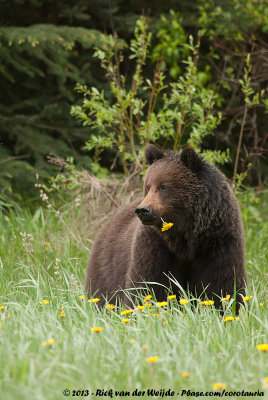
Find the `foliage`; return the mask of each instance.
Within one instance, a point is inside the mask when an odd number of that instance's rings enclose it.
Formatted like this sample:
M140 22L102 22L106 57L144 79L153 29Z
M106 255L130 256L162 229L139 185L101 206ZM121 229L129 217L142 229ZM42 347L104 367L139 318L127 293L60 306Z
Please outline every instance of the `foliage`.
M162 139L176 150L181 144L186 142L196 150L201 152L201 146L204 138L213 132L221 120L221 114L213 112L214 105L217 95L210 89L205 88L200 82L197 65L199 43L193 45L193 37L189 38L189 44L184 43L182 47L187 48L188 59L183 62L186 64L185 73L179 77L177 81L166 85L161 61L157 66L152 81L142 74L146 62L148 50L151 40L151 35L148 31L148 25L144 16L136 22L135 37L131 42L129 58L137 60L131 84L128 88L126 77L121 74L121 67L124 57L118 45L117 36L108 36L106 40L106 46L97 50L95 54L99 59L109 82L112 96L108 96L94 87L89 89L84 85L78 85L76 89L84 95L83 106L72 106L71 113L81 121L84 126L90 126L90 136L85 148L95 149L96 161L104 148L115 147L118 151L125 176L134 167L134 171L141 170L145 167L142 161L145 146L151 141L155 142ZM228 159L228 152L222 154L218 151L213 158L213 151L207 152L203 151L203 156L208 155L211 162L216 160L222 163Z

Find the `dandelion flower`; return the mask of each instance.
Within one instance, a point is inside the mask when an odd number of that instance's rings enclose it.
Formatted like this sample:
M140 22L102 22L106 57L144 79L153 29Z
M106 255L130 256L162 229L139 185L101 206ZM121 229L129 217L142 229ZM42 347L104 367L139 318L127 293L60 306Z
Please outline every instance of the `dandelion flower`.
M265 303L259 303L259 305L261 308L264 304Z
M142 346L143 350L147 350L148 346L145 344Z
M249 296L245 296L244 298L243 296L243 302L245 302L249 301Z
M42 341L41 345L43 346L47 346L47 342L46 341Z
M133 338L134 339L130 339L130 343L135 343L135 339Z
M2 326L2 322L0 320L0 329Z
M214 301L212 300L206 300L208 301L203 301L202 300L201 305L209 306L214 304Z
M7 308L7 306L6 305L2 305L1 307L0 305L0 310L3 310Z
M91 331L94 332L98 333L104 330L104 328L102 327L91 327Z
M224 297L220 300L221 302L224 301L229 301L231 296L229 294L225 297Z
M122 319L121 323L122 322L125 323L129 323L130 321L130 319L125 318L127 319Z
M189 376L189 372L186 371L184 372L180 375L184 378L188 378Z
M96 303L101 300L98 298L92 298L94 299L89 299L88 302Z
M167 298L167 299L172 300L176 298L176 295L169 295Z
M229 316L224 318L224 322L231 321L235 319L233 316Z
M79 296L80 300L83 300L84 298L84 296Z
M186 299L180 299L179 302L181 305L184 305L188 303L190 301Z
M135 308L138 310L144 310L145 308L145 306L140 305Z
M268 351L268 344L260 344L256 346L257 349L264 352Z
M162 233L163 232L170 229L174 224L172 223L163 223L163 225L161 229Z
M146 361L149 362L155 362L159 360L159 356L154 356L146 358Z
M149 301L152 297L152 295L148 295L142 300L145 302Z
M106 306L108 310L112 310L116 307L112 304L109 304Z
M52 338L48 340L48 345L52 345L55 341L55 340L56 339Z
M60 317L64 318L65 316L65 314L62 310L60 313Z
M122 311L120 315L126 315L132 313L132 310L129 309L127 310Z
M145 303L145 307L151 307L153 305L150 303Z
M157 305L161 307L163 307L167 305L167 302L163 301L164 302L157 302Z
M264 384L263 388L266 389L268 388L268 377L265 377L264 380Z
M154 317L155 317L159 318L160 316L160 314L155 314L155 313L151 315Z
M213 384L213 389L215 390L224 389L226 388L226 384L220 383L221 382L217 382Z
M44 299L45 300L38 302L41 304L42 304L46 305L50 303L51 301Z

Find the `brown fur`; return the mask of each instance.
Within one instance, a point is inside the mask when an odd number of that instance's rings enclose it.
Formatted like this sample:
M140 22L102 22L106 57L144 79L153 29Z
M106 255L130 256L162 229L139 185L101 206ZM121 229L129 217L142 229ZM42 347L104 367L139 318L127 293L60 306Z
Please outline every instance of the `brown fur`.
M215 300L216 307L220 304L218 296L233 295L235 285L238 292L237 300L240 301L243 294L246 281L244 254L244 239L242 222L237 202L224 176L218 169L207 163L190 148L184 149L182 153L162 152L153 145L149 145L146 150L146 157L151 166L147 172L144 183L144 199L136 201L120 210L113 216L99 233L94 244L86 276L86 290L89 296L96 296L110 299L117 289L128 289L143 285L142 282L156 282L161 285L149 284L153 289L158 300L166 300L166 289L162 286L171 287L174 292L178 291L178 287L168 279L168 276L176 279L184 290L190 290L194 295L199 296L205 293L207 297ZM135 213L136 206L149 209L153 222L145 226ZM173 222L173 226L169 231L161 232L162 221L160 217L166 222ZM124 302L129 303L126 297L122 296Z

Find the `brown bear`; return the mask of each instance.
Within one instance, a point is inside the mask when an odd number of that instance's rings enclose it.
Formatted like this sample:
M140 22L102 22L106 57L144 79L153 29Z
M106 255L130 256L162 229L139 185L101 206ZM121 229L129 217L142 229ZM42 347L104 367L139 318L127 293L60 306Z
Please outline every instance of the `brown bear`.
M208 163L191 148L186 148L181 152L163 152L154 145L149 145L144 153L150 166L144 179L144 198L137 200L118 211L106 224L98 234L92 250L91 258L87 270L85 288L89 296L98 296L105 304L105 299L114 302L116 297L114 293L121 297L124 303L130 305L132 300L121 289L128 289L146 286L153 289L157 300L162 301L166 299L167 287L177 294L181 288L195 295L215 300L215 306L220 306L220 297L230 295L237 291L237 301L241 301L246 282L243 227L238 204L224 175L215 167ZM163 221L174 224L170 229L162 231Z

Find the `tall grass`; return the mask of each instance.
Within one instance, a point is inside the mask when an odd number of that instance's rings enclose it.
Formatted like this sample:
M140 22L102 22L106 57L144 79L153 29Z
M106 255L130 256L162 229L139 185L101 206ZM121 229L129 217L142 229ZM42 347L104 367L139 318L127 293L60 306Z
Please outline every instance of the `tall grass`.
M122 308L97 310L97 303L87 303L83 289L83 282L91 245L85 222L79 215L79 208L68 204L58 217L53 210L40 207L34 213L15 205L3 207L0 217L0 306L5 306L0 312L0 397L7 400L20 399L64 399L63 390L88 390L88 398L99 398L97 390L108 390L129 391L131 395L125 394L120 398L133 398L132 392L136 389L146 391L141 398L152 398L146 389L170 389L175 391L174 397L178 398L182 390L194 392L213 391L213 384L219 382L226 385L225 391L265 391L265 379L268 375L268 354L257 349L256 345L267 342L268 319L267 306L268 297L267 285L268 241L267 205L263 198L258 208L248 204L242 208L246 235L248 285L248 296L252 296L241 311L238 320L227 321L211 306L192 305L191 301L183 306L176 300L168 300L167 307L159 307L151 300L152 306L121 317ZM226 303L225 317L231 314L231 307ZM90 331L92 327L104 327L100 333ZM150 356L159 356L156 362L146 361ZM122 323L123 318L129 318L129 323ZM54 339L52 345L48 344L49 339ZM121 397L113 392L113 398ZM188 371L188 377L181 376ZM191 394L186 398L195 398Z

